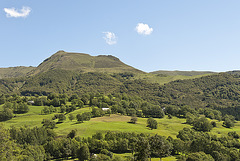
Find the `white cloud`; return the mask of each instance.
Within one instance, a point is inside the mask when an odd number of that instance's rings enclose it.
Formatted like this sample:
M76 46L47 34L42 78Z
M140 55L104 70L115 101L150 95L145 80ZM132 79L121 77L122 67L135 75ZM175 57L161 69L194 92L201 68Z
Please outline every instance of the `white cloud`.
M116 35L112 32L102 32L106 35L103 37L105 39L107 44L112 45L117 43L117 39Z
M32 8L28 7L23 6L21 10L18 10L14 8L4 8L5 13L6 11L6 16L9 17L13 17L17 18L20 17L24 17L24 18L28 16L31 11L31 9Z
M148 24L138 23L135 29L138 33L139 34L145 35L149 35L153 32L153 28L150 28Z

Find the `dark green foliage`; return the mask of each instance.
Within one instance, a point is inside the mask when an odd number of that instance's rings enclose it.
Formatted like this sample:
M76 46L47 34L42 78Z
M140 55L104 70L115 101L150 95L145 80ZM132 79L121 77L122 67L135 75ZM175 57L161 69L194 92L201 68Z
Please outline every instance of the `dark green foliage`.
M90 112L84 112L83 114L82 112L83 121L89 121L91 119L92 115Z
M211 155L208 155L203 152L195 152L197 153L192 153L189 155L188 156L186 160L187 161L214 161L214 160Z
M176 136L182 140L174 140L173 143L173 152L176 153L183 153L187 154L189 153L193 153L193 155L190 154L188 158L190 159L194 158L200 160L202 159L200 153L198 152L203 152L207 154L209 154L216 160L222 161L223 160L235 160L239 159L239 153L237 152L237 148L239 148L240 144L237 138L237 134L236 136L234 132L230 133L228 137L224 136L219 137L210 135L209 133L195 131L194 129L185 128L182 130L178 132L180 133ZM204 154L202 156L206 157Z
M170 114L168 114L168 119L172 119L172 115Z
M135 124L136 124L137 120L138 120L137 117L132 117L130 121L128 122Z
M66 120L66 116L63 114L55 114L53 118L53 120L58 119L58 123L61 123L65 121Z
M54 129L56 125L55 121L54 121L47 119L43 119L42 123L43 125L43 127L47 128Z
M26 113L30 110L29 109L27 103L21 103L23 102L18 103L16 102L10 103L12 102L7 102L3 105L3 109L9 109L13 111L13 113L19 114Z
M90 156L90 154L89 149L87 145L83 145L77 152L77 156L80 161L88 160Z
M69 114L68 119L69 117L69 119L71 122L74 118L73 114Z
M4 108L4 110L2 111L0 111L0 121L4 121L9 120L13 118L13 111L12 110L8 108Z
M22 155L23 159L21 160L26 160L29 161L27 160L31 161L29 160L40 161L44 161L46 159L45 148L44 150L43 146L39 145L29 145L23 150Z
M202 117L197 119L196 119L193 124L193 128L198 131L209 132L213 127L210 121L209 122L206 118Z
M136 150L135 156L136 160L147 161L151 153L150 151L150 147L149 142L146 138L140 137L138 141L137 142L135 152Z
M77 114L76 117L77 121L82 123L84 120L82 114Z
M17 114L26 113L29 111L28 105L25 103L19 103L15 109L14 107L14 113L19 113Z
M212 126L214 127L218 126L217 125L215 121L211 121Z
M101 117L105 115L105 113L102 109L98 108L92 108L92 116L95 117Z
M60 111L61 113L65 113L66 111L66 107L63 105L60 106Z
M234 126L234 122L230 119L228 118L227 117L223 123L223 126L227 128L235 127Z
M57 111L56 107L55 107L51 105L49 106L44 106L44 107L41 112L41 114L50 114L56 112L57 112Z
M239 139L240 136L236 133L236 131L232 132L228 132L228 136L230 136L234 138Z
M157 129L158 125L157 121L152 118L149 118L147 121L147 127L151 128L151 131L153 129Z
M73 139L76 135L76 130L72 130L67 136L67 138L69 138Z
M10 135L13 140L16 140L17 143L22 144L29 144L33 145L37 144L38 145L42 145L49 141L50 140L52 140L55 135L53 131L49 129L43 128L44 127L38 128L37 127L30 129L31 128L22 127L18 129L14 127L13 127L8 131L10 131Z
M172 148L172 144L167 141L166 139L161 136L157 135L150 137L149 140L151 155L151 156L158 157L161 159L162 158L170 155L171 153Z
M186 123L192 125L193 125L196 120L198 117L193 114L192 115L189 111L186 115Z
M148 105L144 107L143 106L142 111L145 116L146 117L161 118L165 117L164 116L164 113L161 107L156 105Z
M91 118L91 113L89 112L85 112L81 114L77 114L76 117L78 121L78 122L89 121Z

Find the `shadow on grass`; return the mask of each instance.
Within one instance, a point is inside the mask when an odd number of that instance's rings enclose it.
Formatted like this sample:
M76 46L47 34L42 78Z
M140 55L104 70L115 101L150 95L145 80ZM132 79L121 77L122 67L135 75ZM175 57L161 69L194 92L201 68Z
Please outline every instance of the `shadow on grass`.
M81 124L85 122L74 122L76 123L72 123L71 125Z

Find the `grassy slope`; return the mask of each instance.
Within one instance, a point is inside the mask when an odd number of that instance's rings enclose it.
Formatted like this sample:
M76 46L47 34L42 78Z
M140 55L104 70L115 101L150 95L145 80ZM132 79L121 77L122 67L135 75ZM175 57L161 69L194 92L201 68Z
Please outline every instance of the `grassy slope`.
M117 58L113 56L100 55L98 56L91 56L87 54L79 53L70 53L62 51L59 51L41 63L31 74L33 75L39 73L45 72L51 69L59 69L75 71L92 72L102 72L113 73L126 72L141 73L145 73L128 65L127 65L122 62Z
M165 118L161 119L155 119L159 122L158 129L150 130L146 125L147 118L138 118L137 124L133 124L127 123L132 118L128 116L114 115L101 117L97 118L93 118L89 121L82 123L77 123L76 119L72 121L68 120L68 114L66 114L67 120L61 124L57 124L57 128L55 128L55 132L59 135L66 135L73 129L77 129L77 134L83 137L88 137L97 132L113 131L130 132L157 134L165 136L170 136L175 137L179 130L183 129L185 127L189 127L189 125L183 124L185 121L185 119L180 119L176 118L170 119ZM30 111L25 114L17 114L13 119L3 122L4 126L8 128L12 126L20 127L26 125L30 127L41 126L41 121L46 118L51 119L54 114L45 115L41 115L42 106L30 106ZM76 110L72 113L75 117L79 113L88 112L92 110L88 107Z
M149 73L160 75L177 76L175 75L190 76L202 75L209 74L214 74L214 72L206 71L177 71L179 70L172 71L168 71L161 70L152 72Z
M157 83L161 85L163 85L172 81L178 80L191 79L198 78L209 75L211 74L195 75L191 76L177 75L158 75L150 73L146 73L144 74L136 74L134 78L135 79L142 79L147 81L151 83Z
M150 130L146 125L147 118L138 118L137 124L126 123L132 118L128 116L115 115L93 118L89 121L82 123L77 123L76 118L72 121L68 120L68 114L66 114L67 120L61 124L57 124L57 128L55 128L55 132L59 135L66 135L73 129L77 129L77 134L83 137L87 137L97 132L114 131L128 132L132 132L154 134L158 134L164 136L170 136L176 138L177 132L186 127L192 127L189 125L185 124L185 119L180 119L173 116L173 119L169 119L166 117L162 119L156 119L158 122L158 129ZM30 111L25 114L17 114L13 119L3 122L2 123L8 128L12 126L20 127L26 125L30 127L38 126L42 126L41 123L42 119L47 119L45 118L51 119L54 114L45 115L41 115L42 106L30 106ZM217 135L222 134L226 134L231 131L235 131L240 135L240 123L239 121L235 123L235 127L231 128L226 128L222 127L222 122L215 121L217 122L217 127L212 129L211 133ZM72 113L75 117L78 113L89 112L92 110L88 107L76 110ZM2 108L0 105L0 109Z
M0 79L6 78L21 77L26 76L28 72L29 72L35 69L35 67L25 67L21 66L19 67L14 67L4 68L0 68Z

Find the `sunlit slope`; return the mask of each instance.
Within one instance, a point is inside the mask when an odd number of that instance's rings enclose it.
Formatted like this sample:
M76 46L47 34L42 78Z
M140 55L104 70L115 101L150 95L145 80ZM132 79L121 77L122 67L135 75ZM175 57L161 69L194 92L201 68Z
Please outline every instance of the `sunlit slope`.
M31 71L35 69L35 67L26 67L21 66L17 67L13 67L5 68L0 68L0 79L7 78L22 77L27 75L27 73L29 73Z
M150 72L151 74L155 74L161 76L175 76L179 75L184 76L191 76L204 75L209 74L213 74L216 72L206 71L177 71L179 70L171 71L160 70L158 71Z
M72 53L61 51L59 51L53 55L42 62L31 74L32 75L36 75L34 74L45 72L49 70L55 69L59 69L75 71L90 72L97 72L116 73L126 72L141 73L145 73L141 71L123 63L117 58L113 56L109 55L90 56L89 54L77 53Z

